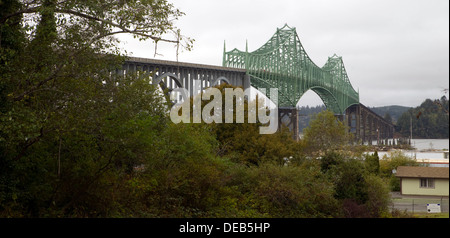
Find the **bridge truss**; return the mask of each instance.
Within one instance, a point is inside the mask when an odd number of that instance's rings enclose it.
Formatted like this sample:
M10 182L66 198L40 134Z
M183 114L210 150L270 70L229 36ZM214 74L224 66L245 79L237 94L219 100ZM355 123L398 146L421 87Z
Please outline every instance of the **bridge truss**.
M328 109L332 111L336 114L344 114L345 110L352 105L359 104L359 93L355 91L351 84L344 66L342 58L335 55L329 57L327 63L322 67L318 67L310 58L304 49L300 41L295 28L285 25L282 29L278 28L276 32L268 42L258 49L252 52L248 52L248 45L245 51L241 51L237 49L227 52L224 45L223 66L227 67L246 69L251 78L251 85L257 89L266 88L266 96L270 97L269 92L269 88L278 88L278 107L290 108L295 107L302 96L309 90L314 91L322 100Z

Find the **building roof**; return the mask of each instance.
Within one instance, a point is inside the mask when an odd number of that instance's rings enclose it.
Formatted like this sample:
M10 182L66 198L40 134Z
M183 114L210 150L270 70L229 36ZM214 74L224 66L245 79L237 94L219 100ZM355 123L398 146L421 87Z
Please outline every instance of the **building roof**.
M447 167L417 167L403 166L399 166L397 169L396 176L399 177L420 178L444 178L449 179L449 168Z

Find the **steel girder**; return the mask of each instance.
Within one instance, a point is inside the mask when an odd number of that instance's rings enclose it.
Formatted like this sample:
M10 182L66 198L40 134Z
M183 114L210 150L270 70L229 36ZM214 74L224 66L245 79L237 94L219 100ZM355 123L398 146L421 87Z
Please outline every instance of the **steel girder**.
M300 99L308 90L312 90L319 95L328 109L337 114L343 114L348 107L359 102L359 93L355 91L350 82L343 63L342 58L335 55L329 57L327 63L322 67L318 67L309 57L302 45L297 34L296 29L285 25L282 29L278 28L276 32L270 40L261 47L253 52L248 52L248 46L245 52L237 49L227 52L224 45L223 67L229 67L246 69L251 79L251 85L257 89L266 88L266 96L270 97L269 92L269 88L278 88L278 107L295 107Z

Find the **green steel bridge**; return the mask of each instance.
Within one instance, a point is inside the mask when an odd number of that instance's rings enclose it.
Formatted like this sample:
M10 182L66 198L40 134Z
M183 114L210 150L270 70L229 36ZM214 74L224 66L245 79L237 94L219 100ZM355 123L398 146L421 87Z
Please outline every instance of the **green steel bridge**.
M237 49L227 52L224 45L223 66L225 67L246 69L251 81L251 86L257 89L263 88L267 89L272 88L278 88L278 107L283 108L290 108L295 107L302 96L309 90L314 91L322 100L328 109L332 111L336 114L344 115L345 110L353 105L359 104L359 94L352 86L346 72L342 58L335 55L329 58L325 65L322 67L317 66L310 58L306 52L300 41L295 28L291 28L286 24L282 29L278 28L275 34L260 48L252 52L248 52L248 44L245 51L241 51ZM270 90L267 90L266 96L270 98Z
M296 106L302 96L309 90L314 91L322 100L328 109L333 112L348 126L351 133L355 134L355 139L370 143L375 139L379 140L393 137L394 126L359 102L359 93L354 90L347 75L342 58L335 55L329 58L324 67L318 67L309 57L301 44L295 29L286 25L282 28L277 30L271 39L256 51L248 52L248 45L245 51L234 50L227 52L224 45L223 66L218 66L131 57L124 62L122 69L117 70L116 74L121 75L136 72L141 72L151 77L154 84L158 84L164 89L172 90L176 88L185 88L191 96L200 93L206 88L225 82L229 84L247 89L252 86L262 92L266 91L266 96L270 98L270 88L278 88L278 109L280 122L286 115L290 124L286 125L291 128L294 133L294 137L298 139L298 113Z

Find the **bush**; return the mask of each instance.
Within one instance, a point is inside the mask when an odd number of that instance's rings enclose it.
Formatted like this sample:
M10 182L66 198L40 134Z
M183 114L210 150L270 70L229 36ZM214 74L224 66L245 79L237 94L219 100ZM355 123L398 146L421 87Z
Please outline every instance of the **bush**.
M342 214L346 217L378 217L386 211L388 207L390 199L389 191L381 178L374 173L373 167L368 167L365 161L354 158L346 158L340 154L335 152L331 152L322 157L320 161L321 165L321 170L334 185L335 192L334 197L341 202L342 210Z
M365 176L366 187L367 185L368 198L366 202L367 208L369 213L369 217L373 217L375 218L380 217L384 214L388 212L388 207L390 203L391 199L390 192L384 181L380 177L373 175Z
M318 168L291 166L279 166L267 163L257 167L255 166L246 169L246 176L234 178L234 182L238 187L242 195L253 198L247 201L253 204L246 204L262 216L273 217L293 217L297 218L314 217L329 217L336 216L338 209L338 204L336 200L333 196L333 189L332 184L328 182Z

